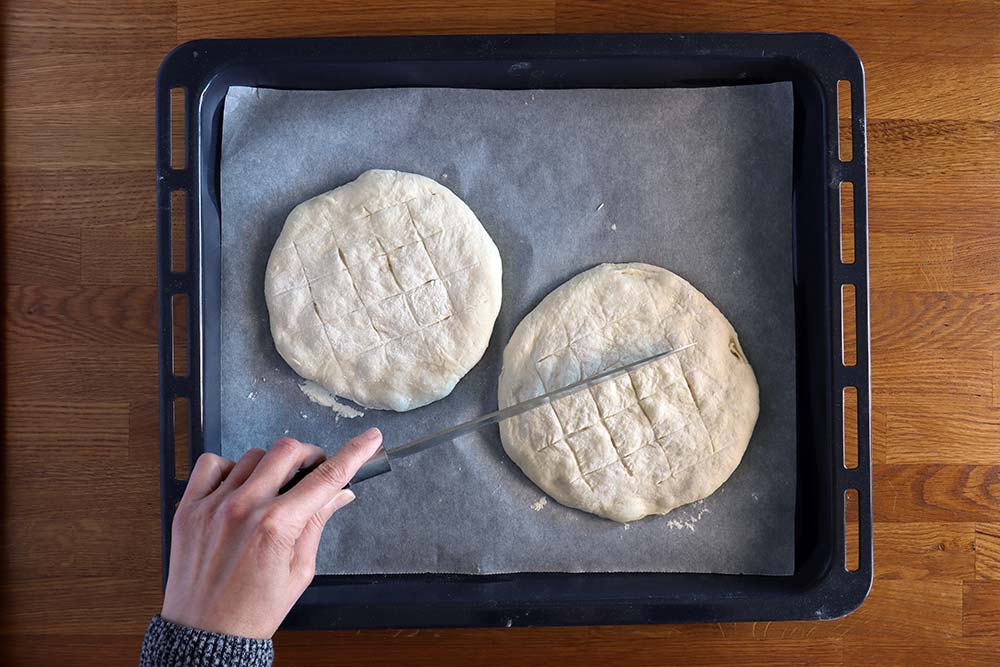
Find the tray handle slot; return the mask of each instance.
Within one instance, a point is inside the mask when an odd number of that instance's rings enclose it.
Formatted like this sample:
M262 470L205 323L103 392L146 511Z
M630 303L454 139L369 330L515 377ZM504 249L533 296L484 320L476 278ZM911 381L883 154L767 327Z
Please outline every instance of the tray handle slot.
M860 502L859 491L853 488L848 488L844 493L844 569L849 572L855 572L859 570L860 562L860 536L859 513Z
M173 402L173 409L174 473L175 480L187 480L190 472L190 404L188 399L184 397L176 397Z
M186 126L186 90L182 87L175 87L170 89L170 158L169 162L172 169L177 170L182 170L186 168L187 137Z
M837 92L839 136L839 159L844 162L851 162L853 158L853 136L852 127L853 107L851 84L850 80L842 79L837 81Z
M843 464L845 469L856 469L859 464L858 442L859 438L858 427L859 423L858 416L858 392L856 387L848 386L843 388L842 399L842 408L843 428L842 432L843 456Z
M854 209L854 188L852 182L846 181L840 184L840 258L842 263L849 265L855 263L855 232Z
M852 367L857 365L857 291L854 284L842 284L841 289L841 350L842 362L844 366Z

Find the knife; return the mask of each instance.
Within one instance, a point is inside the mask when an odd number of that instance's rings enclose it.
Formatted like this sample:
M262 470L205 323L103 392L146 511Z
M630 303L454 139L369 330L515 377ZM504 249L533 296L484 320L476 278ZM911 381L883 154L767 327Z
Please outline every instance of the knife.
M454 440L460 436L484 427L524 413L626 373L637 368L673 355L692 347L696 344L692 342L669 350L663 351L633 362L607 370L563 387L484 415L435 433L412 440L399 447L388 450L381 446L359 469L348 486L391 471L391 460L396 460L422 452L437 445ZM299 471L278 493L284 493L315 468L307 468Z

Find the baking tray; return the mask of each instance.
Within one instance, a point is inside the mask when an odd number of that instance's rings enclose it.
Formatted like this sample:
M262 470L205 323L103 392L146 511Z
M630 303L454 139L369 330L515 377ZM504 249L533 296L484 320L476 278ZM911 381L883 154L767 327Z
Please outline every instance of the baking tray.
M793 252L796 334L797 438L795 572L789 576L658 573L533 573L497 575L318 575L284 622L284 628L327 628L616 624L827 619L850 613L866 598L872 579L866 143L863 67L856 53L837 36L809 34L688 34L475 36L192 41L177 48L161 63L156 86L157 235L163 567L166 580L173 512L186 484L175 473L174 401L186 399L189 467L201 452L220 452L220 240L219 167L222 107L230 85L312 90L420 86L503 89L688 87L792 82L794 91ZM857 388L857 467L844 466L844 388ZM844 365L841 291L848 284L855 288L856 364ZM171 91L183 90L185 134L183 168L171 168ZM851 160L840 160L837 95L839 80L851 84ZM853 185L854 262L841 262L841 183ZM187 375L174 374L174 320L173 302L182 294L185 305ZM857 569L846 569L845 542L845 493L856 491ZM171 201L177 192L185 194L185 240L171 239ZM185 271L172 271L171 247L183 247Z

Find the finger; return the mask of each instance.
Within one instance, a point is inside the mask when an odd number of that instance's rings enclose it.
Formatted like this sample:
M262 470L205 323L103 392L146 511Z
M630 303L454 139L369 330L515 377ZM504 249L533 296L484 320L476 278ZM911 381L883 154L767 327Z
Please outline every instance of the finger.
M211 453L203 453L198 458L189 478L181 503L188 503L203 498L216 489L232 470L235 465L233 461Z
M322 510L350 480L361 466L377 451L383 439L378 429L372 428L349 441L335 454L327 459L293 488L279 498L279 502L293 507L301 516L308 517Z
M269 497L275 496L280 488L292 478L299 469L317 465L325 459L325 453L321 448L286 437L278 440L272 445L253 471L244 486L250 493L263 495Z
M245 453L239 460L219 488L224 492L228 492L234 490L242 485L249 477L265 454L264 450L257 448L252 448Z
M295 544L293 556L293 567L306 568L311 572L315 570L315 562L318 548L324 527L331 516L338 510L344 507L355 499L355 494L349 489L344 489L336 494L328 503L307 522Z

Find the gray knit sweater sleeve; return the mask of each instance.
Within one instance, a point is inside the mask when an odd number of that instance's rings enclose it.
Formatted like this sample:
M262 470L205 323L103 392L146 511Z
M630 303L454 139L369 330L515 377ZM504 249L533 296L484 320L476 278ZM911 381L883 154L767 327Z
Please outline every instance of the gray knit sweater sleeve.
M147 629L141 651L139 667L271 667L274 660L273 641L213 633L175 624L156 614Z

